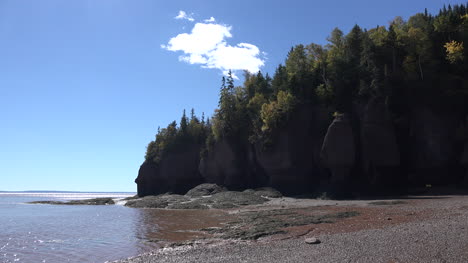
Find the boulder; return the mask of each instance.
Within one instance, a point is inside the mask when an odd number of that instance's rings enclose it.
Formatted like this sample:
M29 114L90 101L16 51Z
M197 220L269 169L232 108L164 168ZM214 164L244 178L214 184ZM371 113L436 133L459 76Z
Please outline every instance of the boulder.
M398 169L400 165L400 156L394 128L392 124L388 110L384 102L376 98L369 101L361 119L361 145L363 168L371 185L388 185L392 183L392 178L398 173Z
M329 127L322 145L321 157L326 167L328 167L331 171L331 184L343 184L349 179L350 173L355 163L356 154L355 151L355 145L352 126L351 125L350 120L346 114L338 114Z
M259 165L268 177L268 185L273 187L287 194L296 194L311 191L314 186L320 181L320 149L329 121L326 110L308 105L304 105L297 109L284 127L272 134L269 143L260 142L256 144L256 159Z
M185 193L190 189L202 183L203 181L198 171L198 167L200 160L200 154L201 146L197 144L188 144L181 148L173 150L165 155L158 164L146 160L140 167L138 178L134 181L138 184L138 195L141 197L149 195L155 195L163 193L170 192L181 194Z
M191 197L196 197L207 196L215 194L221 192L227 191L226 187L219 186L216 184L210 184L206 183L197 186L186 193L186 196Z

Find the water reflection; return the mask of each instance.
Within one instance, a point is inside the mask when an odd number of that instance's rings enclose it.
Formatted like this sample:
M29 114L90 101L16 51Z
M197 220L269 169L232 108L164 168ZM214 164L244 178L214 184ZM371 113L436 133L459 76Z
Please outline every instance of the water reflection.
M214 210L171 210L149 209L134 209L136 212L135 216L136 220L135 227L135 236L141 240L159 243L159 246L163 245L167 242L179 242L207 236L205 232L197 231L204 228L221 226L222 223L227 221L230 216L225 212Z

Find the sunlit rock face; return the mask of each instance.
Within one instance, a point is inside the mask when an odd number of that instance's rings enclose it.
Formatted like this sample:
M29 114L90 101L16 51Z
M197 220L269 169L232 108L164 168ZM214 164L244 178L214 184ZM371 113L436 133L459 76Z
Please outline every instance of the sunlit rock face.
M185 146L169 153L157 164L146 161L141 165L137 179L135 181L138 186L138 196L154 195L168 192L185 194L190 189L203 182L203 181L198 171L198 167L200 160L200 156L201 146L196 144L188 144Z

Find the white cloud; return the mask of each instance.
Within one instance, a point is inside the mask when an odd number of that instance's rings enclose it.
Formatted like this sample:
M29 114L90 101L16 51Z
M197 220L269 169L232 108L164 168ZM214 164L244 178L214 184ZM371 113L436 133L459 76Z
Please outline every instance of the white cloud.
M208 23L212 23L216 22L216 19L214 17L210 17L209 19L204 20L204 22Z
M173 18L178 19L185 19L191 22L195 21L194 20L193 16L192 16L193 14L188 15L185 11L180 10L177 16Z
M198 64L205 68L213 68L221 70L224 74L229 70L247 70L252 73L257 73L264 64L264 52L260 52L259 48L253 44L245 43L240 43L233 46L228 44L226 40L232 37L230 26L212 23L196 23L190 33L182 33L170 39L167 45L161 45L162 48L174 52L182 51L184 54L179 57L179 60L191 64ZM213 17L209 19L215 21Z

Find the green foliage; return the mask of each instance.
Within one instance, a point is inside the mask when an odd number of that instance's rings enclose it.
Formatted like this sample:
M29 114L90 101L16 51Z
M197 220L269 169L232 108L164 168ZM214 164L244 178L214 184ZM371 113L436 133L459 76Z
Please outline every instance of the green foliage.
M188 144L195 144L204 145L207 137L211 132L211 128L209 123L207 124L200 122L198 118L195 115L194 111L192 110L191 118L188 122L184 109L180 127L177 127L177 123L174 121L165 128L159 130L154 141L152 141L148 144L145 156L145 160L154 163L159 164L166 154L184 147Z
M290 93L286 91L280 91L277 95L277 99L270 102L262 105L261 111L260 115L262 120L263 125L261 129L264 132L270 132L281 126L289 117L289 115L293 112L296 101L296 98Z
M463 53L464 49L463 44L453 40L454 41L447 42L444 46L446 50L447 54L447 60L451 61L449 62L453 64L454 64L463 60Z
M337 27L331 32L326 45L312 44L294 46L288 53L284 64L280 64L272 77L261 72L253 73L245 72L243 85L236 87L231 71L222 80L218 108L211 119L198 119L192 111L189 119L184 112L180 121L180 128L174 122L157 133L156 140L149 143L145 159L158 163L165 154L189 142L204 144L204 152L209 151L216 141L224 138L235 139L239 142L248 140L252 143L264 141L278 129L286 124L299 104L321 104L334 111L344 113L352 111L355 101L365 101L373 97L382 97L387 102L394 117L404 113L414 103L430 105L444 103L450 106L456 105L468 114L468 55L465 51L468 47L468 5L456 5L444 9L434 16L426 12L416 14L405 21L400 16L392 20L388 26L379 26L366 30L356 25L346 34Z

